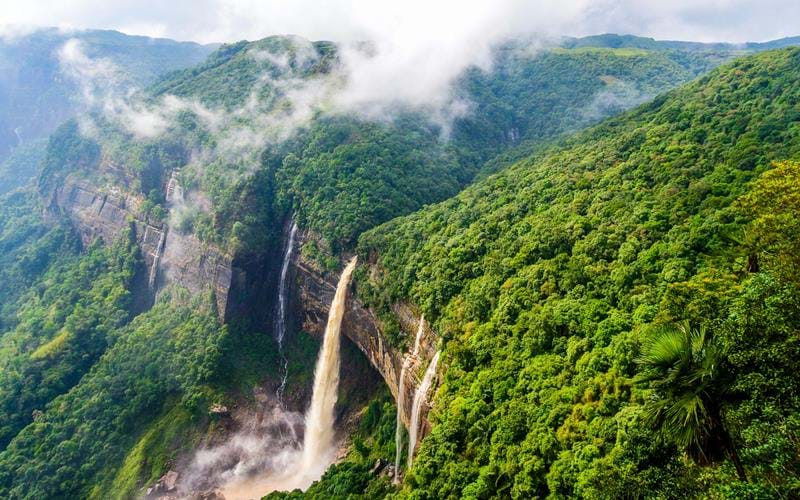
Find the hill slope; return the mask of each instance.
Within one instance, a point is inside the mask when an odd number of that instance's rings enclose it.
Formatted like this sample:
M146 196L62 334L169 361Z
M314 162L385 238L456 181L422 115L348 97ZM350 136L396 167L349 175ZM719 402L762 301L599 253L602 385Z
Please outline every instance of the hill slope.
M639 104L704 72L732 54L722 53L705 54L646 52L630 54L601 49L590 52L559 50L531 51L527 43L509 44L497 49L495 65L489 73L471 67L454 85L454 96L470 105L470 112L453 120L447 140L443 140L442 124L430 118L434 110L398 107L386 120L372 120L332 107L330 94L348 78L338 65L336 45L326 42L312 42L295 37L272 37L258 41L224 45L202 65L169 75L150 88L149 98L155 107L166 107L160 100L174 97L204 106L212 116L229 115L236 118L219 130L203 122L204 117L185 109L182 119L155 140L132 137L114 123L102 123L103 147L118 158L129 157L123 164L133 177L151 176L141 182L144 196L169 174L162 169L144 167L138 150L149 149L148 157L174 155L189 157L192 151L202 151L205 157L196 169L192 164L182 172L182 182L211 198L212 210L209 234L225 247L236 222L243 222L250 207L237 206L229 195L242 189L243 183L253 182L253 170L274 178L274 214L296 213L301 223L321 234L333 249L352 245L360 231L453 195L471 181L487 160L509 147L524 145L526 149ZM218 154L217 149L242 142L247 146Z
M211 45L204 46L194 43L125 35L119 32L95 30L65 32L53 28L38 30L23 36L0 39L0 192L6 192L26 182L34 175L37 160L44 153L42 141L60 124L86 107L80 83L71 78L61 62L59 52L68 41L78 41L88 57L109 62L120 70L120 75L141 86L148 85L166 73L198 64L215 48Z
M15 192L0 215L1 245L28 267L10 267L0 289L4 302L0 362L4 368L0 383L0 496L40 497L129 495L160 477L183 452L223 426L209 411L213 404L230 404L276 376L277 351L269 333L282 231L291 216L315 237L302 249L304 255L316 253L323 267L336 270L339 254L350 251L363 230L454 195L483 168L483 159L526 140L542 149L546 141L631 106L650 95L672 87L717 63L702 56L607 50L553 50L532 55L509 48L492 74L470 69L455 89L474 103L475 113L454 121L449 142L422 109L402 109L388 122L326 111L324 104L299 117L292 91L337 81L335 51L326 43L275 37L256 42L223 46L202 65L166 76L125 110L165 119L158 131L136 129L116 115L95 114L82 117L96 125L87 137L75 121L62 126L50 139L38 185L45 204ZM449 337L448 314L462 315L453 299L480 271L471 260L485 251L454 240L420 254L407 279L431 276L424 296L398 277L405 253L418 250L406 236L428 238L397 221L364 239L365 248L378 250L391 274L386 283L391 300L411 296ZM493 217L494 203L519 199L512 209L522 217L535 207L543 212L550 182L571 190L571 177L548 179L563 162L554 157L537 168L524 163L429 212L444 227L451 214L466 225L485 211ZM631 153L643 143L668 153L669 123L682 113L670 111L650 130L643 124L627 135L631 116L574 139L562 158L576 168L589 159ZM186 237L173 256L187 269L222 260L212 279L228 276L228 283L199 279L183 280L159 267L164 233ZM691 136L742 167L739 181L752 178L760 157L751 158L750 140L734 155L724 145L734 131L695 130ZM765 119L755 134L755 151L766 155L792 146L792 129ZM252 304L249 314L226 315L211 294L229 295L234 277L255 285L232 295ZM473 480L485 456L474 459L471 451L441 460L463 468ZM548 226L541 238L555 247L542 250L545 261L573 240ZM460 472L446 469L446 473L426 481L437 495L458 494L448 481ZM745 109L729 125L741 133L759 116ZM519 265L556 265L537 261L539 248L531 243ZM497 488L525 477L503 465ZM494 236L512 239L537 232L519 227L510 232L496 228ZM44 210L50 218L70 223L56 230L32 216ZM375 411L376 427L391 431L391 413ZM544 490L544 478L534 486L516 485L521 495ZM145 312L136 304L159 291L155 306ZM612 106L594 106L609 95L620 97ZM488 236L463 243L493 245L496 240ZM314 344L303 334L304 349L313 360ZM622 327L610 320L603 341ZM594 136L607 138L602 148L591 146ZM597 302L597 314L618 318ZM472 296L491 299L477 284ZM596 179L586 178L580 188L596 187ZM34 269L29 280L18 279L24 269ZM556 285L547 284L541 293L556 294ZM434 226L420 214L421 230ZM196 285L194 297L179 288ZM441 438L462 446L461 437ZM300 367L309 378L312 362ZM543 463L551 465L554 444ZM479 356L463 363L485 363ZM435 253L455 248L453 256ZM598 190L598 203L609 193ZM476 403L476 416L487 408ZM484 278L495 287L498 277Z
M527 159L471 187L454 198L366 233L360 240L359 253L377 269L359 277L359 295L376 306L407 300L416 304L443 337L444 380L435 400L433 433L424 441L406 486L416 493L439 498L508 496L529 498L538 496L621 497L633 491L642 496L717 494L742 494L749 486L736 482L729 462L712 469L699 468L642 423L642 406L653 392L634 384L639 341L653 335L651 326L687 320L715 331L728 350L723 366L735 381L733 392L722 404L754 483L752 491L797 491L798 455L792 444L797 429L797 345L800 275L785 263L796 234L789 215L797 209L774 183L784 177L790 186L797 178L798 166L785 165L777 176L751 184L776 161L800 158L800 49L786 49L743 58L629 113L570 139L563 145ZM746 225L777 204L784 216L768 227ZM763 209L765 195L782 199ZM759 273L751 263L761 257Z

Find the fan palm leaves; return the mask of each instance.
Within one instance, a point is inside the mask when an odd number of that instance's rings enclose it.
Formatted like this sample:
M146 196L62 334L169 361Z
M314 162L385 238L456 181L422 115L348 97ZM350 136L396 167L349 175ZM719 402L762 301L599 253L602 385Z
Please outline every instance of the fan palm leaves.
M694 328L687 323L663 327L645 341L640 356L637 360L640 370L636 382L653 390L652 395L645 405L643 413L645 422L657 429L664 440L672 443L685 450L697 463L706 464L717 462L727 457L731 459L741 480L746 480L746 474L738 456L737 450L723 419L721 405L727 396L731 381L722 364L724 352L711 333L704 328Z

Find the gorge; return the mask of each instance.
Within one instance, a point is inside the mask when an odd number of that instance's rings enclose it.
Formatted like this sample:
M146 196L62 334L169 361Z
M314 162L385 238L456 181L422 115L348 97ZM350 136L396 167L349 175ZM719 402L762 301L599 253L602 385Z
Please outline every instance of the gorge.
M220 45L199 65L161 75L145 87L118 95L92 79L95 106L55 130L44 147L35 183L0 196L0 498L215 500L329 498L707 498L794 497L800 492L798 451L800 264L797 187L800 182L800 51L791 39L740 45L660 41L628 35L602 35L580 38L506 40L489 50L491 64L463 68L434 103L352 101L353 61L379 56L381 48L283 36ZM87 47L73 58L89 79L116 74Z

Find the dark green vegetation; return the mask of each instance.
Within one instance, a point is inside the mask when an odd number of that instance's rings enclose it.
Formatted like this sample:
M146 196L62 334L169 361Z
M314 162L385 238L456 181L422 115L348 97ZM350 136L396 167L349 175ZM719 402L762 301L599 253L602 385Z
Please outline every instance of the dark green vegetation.
M733 52L720 49L699 52L671 50L624 52L600 47L590 51L554 49L533 54L525 44L509 44L497 49L495 64L489 73L474 69L465 73L456 85L456 94L473 104L470 114L454 121L447 141L442 141L440 129L417 111L403 114L390 125L369 123L343 118L318 120L275 155L284 159L275 166L279 199L291 199L302 225L320 233L335 251L352 246L359 234L368 228L452 195L472 181L476 175L484 176L524 156L547 142L635 106L710 69L733 56Z
M772 164L776 161L800 158L800 49L786 49L743 58L655 101L520 162L470 188L454 198L368 232L359 240L362 262L373 261L381 271L378 282L369 282L363 271L358 282L359 295L377 308L401 299L415 302L444 339L444 383L437 393L434 426L406 480L406 493L437 498L571 496L583 497L668 496L796 496L800 491L800 457L797 452L800 301L797 261L798 163ZM641 346L662 326L685 321L705 330L718 342L720 363L712 380L696 379L697 387L665 390L664 384L636 384ZM729 432L751 484L739 481L730 460L709 468L697 465L683 454L684 439L673 439L692 430L646 426L652 402L697 390L707 383L720 421ZM718 454L731 451L719 443L705 443Z
M148 312L138 316L129 325L110 332L107 340L111 345L92 368L72 390L52 400L34 420L17 436L0 456L0 492L4 497L23 498L86 497L106 498L109 491L122 496L133 494L140 485L139 480L162 474L163 458L156 454L146 457L154 462L154 472L139 460L125 461L125 466L134 468L133 478L123 477L130 472L123 468L117 477L115 472L122 464L127 450L136 445L151 448L149 434L141 434L142 421L156 423L150 432L163 433L157 426L185 426L182 413L195 411L208 391L203 385L215 372L225 332L208 306L195 303L174 304L164 301ZM187 443L169 442L175 447L161 452L174 455ZM170 411L169 421L159 423L156 417ZM181 406L176 407L173 398L181 399ZM123 483L128 491L115 490Z
M391 121L372 122L347 115L317 112L292 133L286 130L300 104L293 102L291 90L299 79L312 87L341 85L335 45L325 42L309 42L298 38L272 37L256 42L225 45L197 67L173 73L151 87L148 100L157 107L162 97L172 95L201 104L216 113L237 116L220 131L214 131L190 108L181 113L163 137L151 140L137 139L101 120L101 147L139 181L133 186L147 197L172 168L189 163L193 152L207 152L203 162L183 169L180 180L187 190L201 191L210 200L211 209L190 211L181 226L232 252L261 248L277 240L277 221L294 211L302 225L322 234L326 254L353 247L356 237L368 228L454 195L481 172L490 172L546 141L627 109L691 79L732 56L731 52L638 51L633 54L600 47L593 51L550 49L535 53L526 44L510 44L499 48L492 72L470 69L456 84L456 95L473 106L470 114L455 120L448 134L421 109L398 110ZM244 132L257 141L233 152L225 149ZM516 150L484 167L484 163L512 146Z
M69 227L41 223L41 209L34 194L18 190L2 199L0 244L2 250L2 332L0 349L0 498L106 497L110 490L123 497L133 494L145 481L162 475L166 460L192 445L184 439L200 430L209 400L217 396L209 383L218 370L227 330L219 325L215 312L205 297L190 298L181 293L166 294L155 308L131 321L131 283L139 257L137 247L125 236L105 248L99 242L80 252L80 242ZM147 453L148 462L124 457L130 448L132 453ZM163 413L169 414L160 420L153 417ZM153 426L142 425L153 418Z
M0 278L3 285L0 291L0 323L4 332L14 327L17 322L16 312L20 305L19 298L31 284L36 282L58 257L73 254L77 251L79 243L67 228L59 226L54 228L44 222L41 216L42 207L36 193L31 191L19 191L3 196L0 205Z
M34 418L33 414L58 395L67 391L76 384L107 347L109 332L126 322L129 297L127 287L133 274L133 250L121 244L106 250L98 245L94 246L83 256L74 256L60 265L53 265L42 275L41 280L19 297L16 318L18 322L13 329L4 333L0 403L3 425L0 435L0 446L4 448L13 437Z
M701 74L734 55L729 48L643 47L607 39L530 53L524 43L500 47L492 72L469 70L454 91L474 108L445 131L421 109L397 110L390 120L378 122L317 109L288 132L296 110L289 84L340 85L335 46L274 36L258 42L224 45L203 64L162 77L141 96L143 106L165 107L165 96L178 96L184 104L157 138L137 138L110 117L92 116L98 135L87 139L73 120L53 133L41 162L38 189L48 202L54 187L76 177L97 188L112 187L140 195L143 213L152 221L170 220L174 231L193 234L243 263L257 262L281 248L280 230L290 215L319 238L301 250L333 272L340 254L358 247L364 261L380 266L377 283L361 268L356 289L375 311L388 318L387 305L403 299L416 304L444 338L443 385L437 396L433 433L425 442L400 494L433 498L566 496L605 497L641 492L641 496L799 494L797 445L797 335L800 239L797 163L771 164L800 155L800 51L784 50L742 60L611 121L567 139L565 135L630 108ZM8 193L0 203L0 498L132 497L154 481L216 426L208 405L246 399L254 386L274 381L279 358L267 328L246 317L221 326L211 297L167 287L151 310L135 315L133 307L142 258L130 237L84 246L51 206L45 224L40 200L27 190ZM306 493L309 497L384 496L392 486L369 472L377 459L393 457L394 414L385 394L368 406L354 435L352 453ZM640 374L641 348L663 326L685 321L711 332L719 362L702 383ZM696 400L718 404L705 423L693 429L648 414L648 405L702 392ZM291 341L289 394L309 386L316 345L306 336ZM188 205L169 220L164 185L176 170ZM737 481L730 458L735 448L751 484ZM225 120L217 129L196 105ZM682 452L700 448L706 457L693 462ZM729 436L732 445L711 442L707 436ZM440 204L474 181L482 181Z
M0 165L0 193L22 185L36 175L36 161L32 156L41 156L43 145L39 139L45 139L58 125L86 107L82 100L80 85L66 73L59 60L59 49L70 39L78 40L88 57L115 65L119 71L119 76L136 85L146 85L155 81L161 74L200 63L215 47L167 40L125 35L119 32L93 30L68 33L55 29L43 29L21 36L0 39L0 162L5 162Z
M659 430L665 441L687 451L694 460L701 464L712 463L727 455L733 462L740 480L747 481L746 475L721 410L721 404L726 398L731 389L731 381L726 368L723 364L726 356L722 343L710 332L703 328L697 330L686 323L675 326L671 325L659 332L650 333L643 343L642 353L638 361L640 373L637 382L654 390L654 395L647 402L643 410L643 421L651 427Z

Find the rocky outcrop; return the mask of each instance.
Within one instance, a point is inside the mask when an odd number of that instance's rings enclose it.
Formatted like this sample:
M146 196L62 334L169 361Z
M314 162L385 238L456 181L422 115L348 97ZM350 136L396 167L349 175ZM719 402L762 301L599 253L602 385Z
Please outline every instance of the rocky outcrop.
M157 499L164 500L175 498L178 498L176 486L179 476L178 472L171 470L166 473L151 487L147 489L145 496L146 500L153 500Z
M343 322L342 331L366 356L371 364L381 375L396 401L399 389L399 379L405 353L388 342L382 332L383 328L379 319L356 298L350 295ZM312 263L299 256L293 263L295 272L298 297L298 308L302 318L302 326L304 330L321 336L324 332L329 306L334 294L338 277L322 271ZM406 372L406 379L404 384L405 398L409 403L405 405L402 420L408 427L411 416L411 402L422 377L424 369L435 353L437 339L435 333L426 325L421 339L419 355ZM413 340L421 319L408 305L397 305L393 310L403 330ZM424 420L422 436L428 431L428 424ZM309 236L305 234L300 237L301 245Z
M148 216L142 209L145 199L141 194L126 191L120 184L110 184L102 186L76 176L68 176L48 193L44 193L49 214L66 216L73 224L86 246L98 238L106 242L113 242L130 226L139 245L144 263L143 275L147 287L140 287L139 294L146 291L151 303L158 290L167 284L178 284L194 294L210 289L214 292L220 316L224 318L228 304L228 294L233 278L232 258L214 246L202 243L192 234L182 234L171 230L166 223Z
M85 245L99 239L108 242L114 241L130 226L139 245L144 263L142 285L135 295L147 294L151 303L159 289L168 284L177 284L195 293L213 290L221 318L227 322L236 316L256 318L255 324L267 325L270 321L280 257L280 245L256 258L238 261L211 245L202 243L195 235L172 230L166 223L148 216L143 210L144 198L141 194L125 190L122 181L103 185L85 178L69 175L43 195L50 214L66 216L74 225ZM405 353L389 344L383 334L380 321L359 301L351 296L344 319L343 332L366 357L385 382L394 397L398 397L399 379ZM303 330L322 337L330 305L339 277L322 271L296 253L293 263L295 312L301 320ZM427 327L421 341L420 354L406 371L405 400L411 402L425 367L434 354L436 335ZM395 313L403 329L413 339L420 319L410 306L397 305ZM164 182L163 189L168 200L178 191L174 174ZM402 419L407 425L410 419L411 405L407 403ZM307 234L298 241L301 247Z

